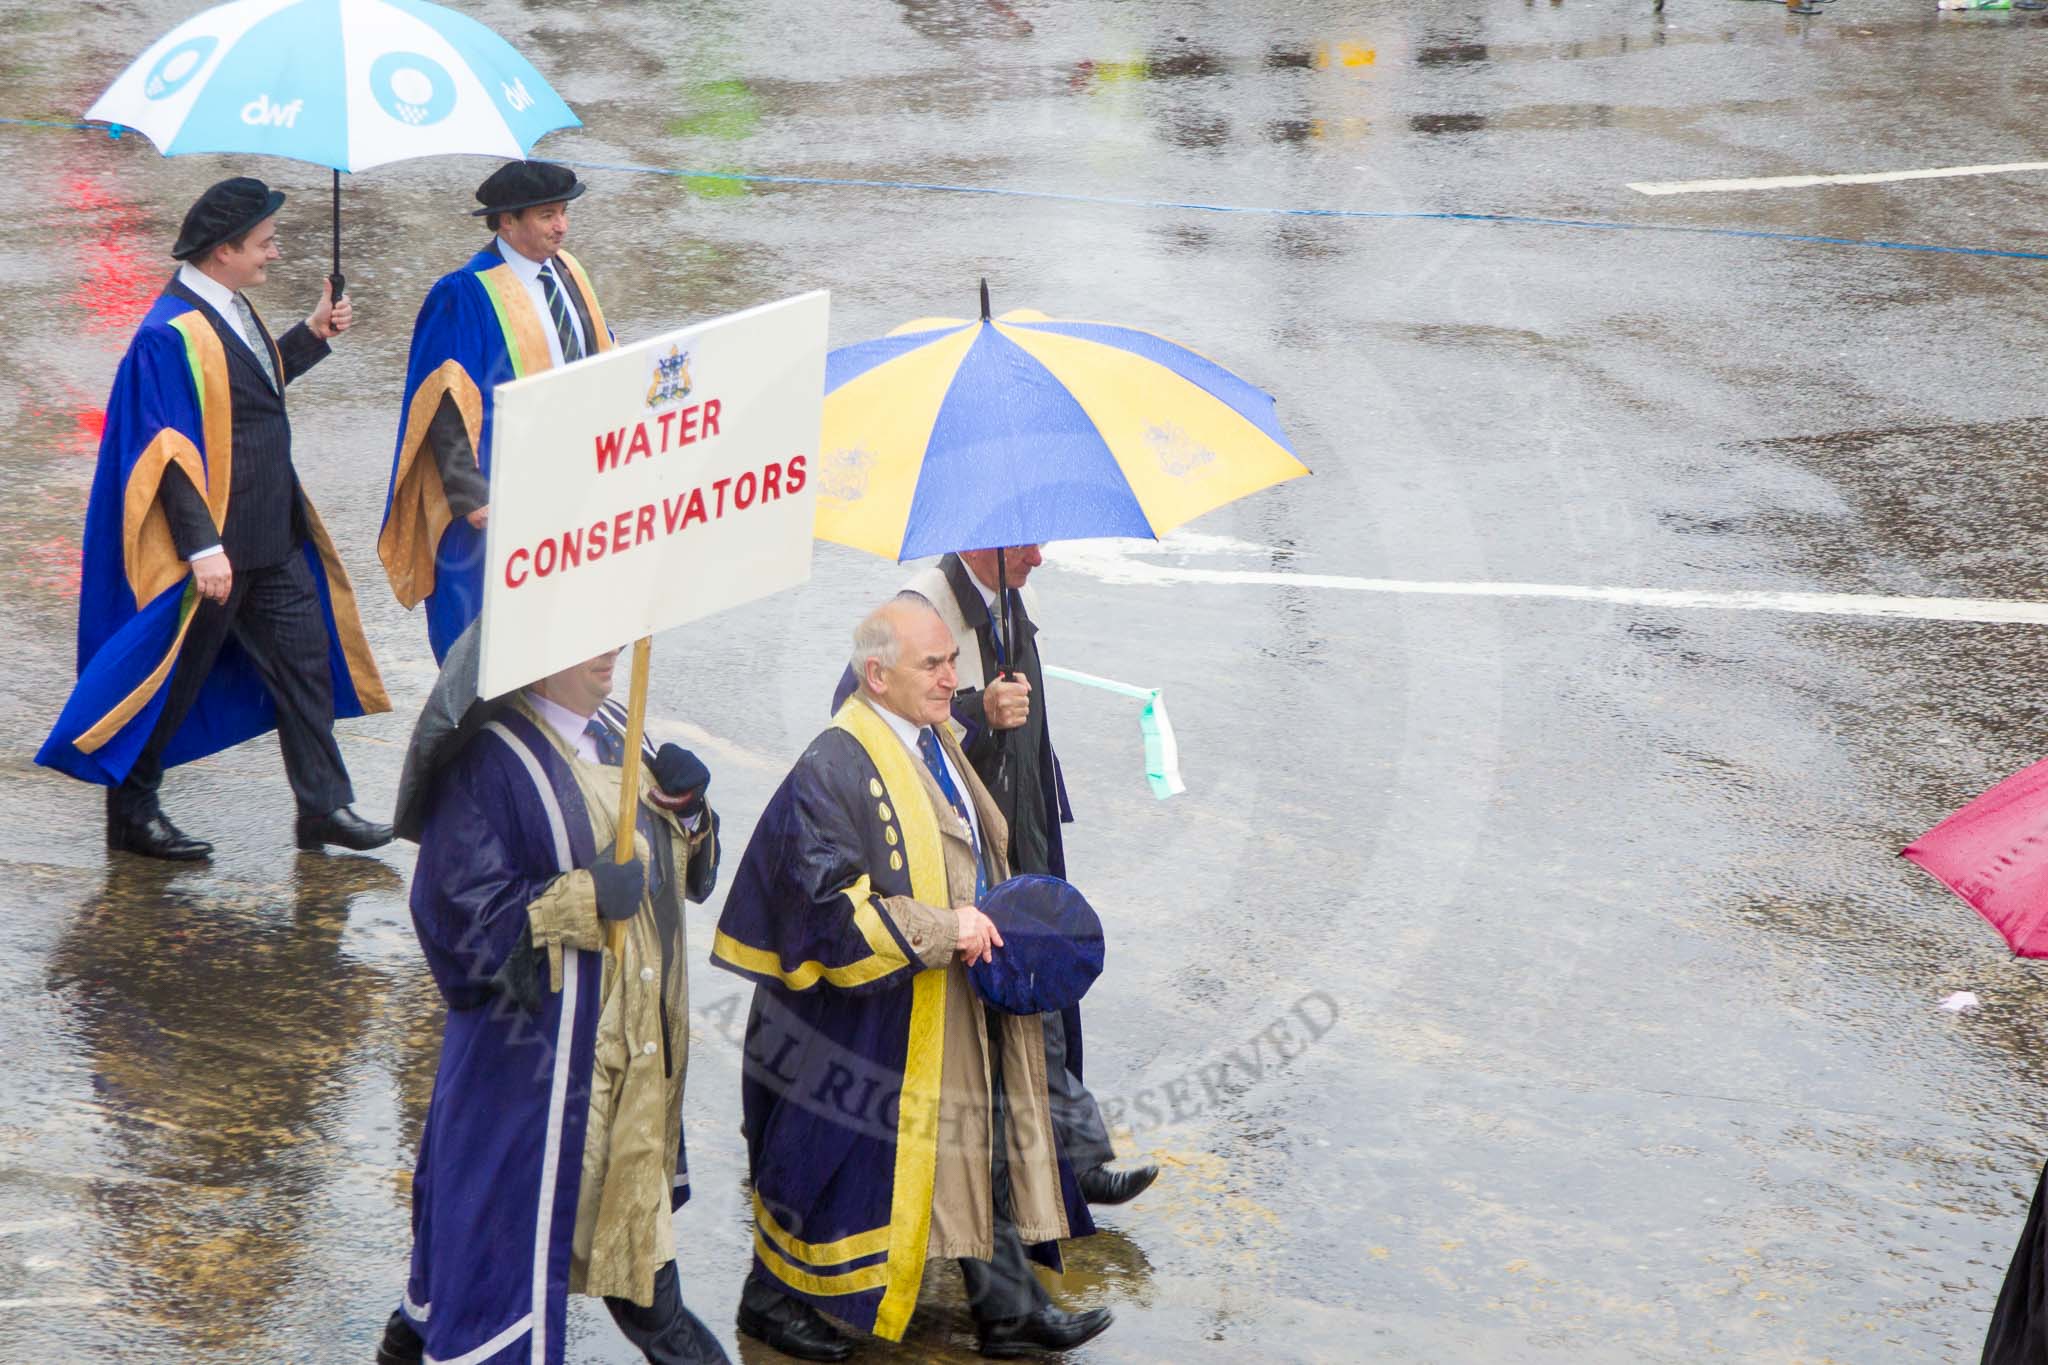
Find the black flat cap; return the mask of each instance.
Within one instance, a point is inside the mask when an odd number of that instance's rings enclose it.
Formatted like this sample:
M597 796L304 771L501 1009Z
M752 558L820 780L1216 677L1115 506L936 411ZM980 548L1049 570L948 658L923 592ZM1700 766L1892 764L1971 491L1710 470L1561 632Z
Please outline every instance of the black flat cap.
M233 177L210 186L188 211L170 256L181 261L193 260L213 247L243 234L277 212L287 197L254 177Z
M493 213L512 212L535 206L572 200L582 195L587 187L567 168L551 163L529 160L509 162L491 174L477 189L476 198L484 206L472 212L472 216L485 216Z

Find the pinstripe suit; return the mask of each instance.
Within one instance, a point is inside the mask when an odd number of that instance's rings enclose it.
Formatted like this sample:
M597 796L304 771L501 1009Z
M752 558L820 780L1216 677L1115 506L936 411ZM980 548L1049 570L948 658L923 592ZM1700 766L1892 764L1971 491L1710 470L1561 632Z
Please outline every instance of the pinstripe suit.
M199 310L227 351L232 427L232 458L226 526L216 527L203 495L174 464L167 472L159 493L178 553L185 558L218 544L234 575L227 602L199 601L159 721L128 777L114 793L116 808L132 818L143 818L155 810L164 747L183 722L230 634L257 668L275 704L285 765L301 815L324 815L353 802L352 788L332 732L334 705L327 630L316 587L302 550L306 528L283 393L276 389L254 351L208 302L174 278L166 291ZM329 354L329 346L301 322L274 343L259 317L256 331L286 385Z

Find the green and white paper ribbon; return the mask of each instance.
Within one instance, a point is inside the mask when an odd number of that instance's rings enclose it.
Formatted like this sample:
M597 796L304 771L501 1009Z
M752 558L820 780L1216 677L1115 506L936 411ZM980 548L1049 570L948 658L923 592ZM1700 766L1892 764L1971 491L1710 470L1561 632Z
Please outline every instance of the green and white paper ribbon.
M1148 782L1155 797L1162 800L1186 791L1179 771L1177 744L1160 689L1141 687L1062 667L1042 665L1044 675L1095 688L1144 702L1139 719L1143 743Z

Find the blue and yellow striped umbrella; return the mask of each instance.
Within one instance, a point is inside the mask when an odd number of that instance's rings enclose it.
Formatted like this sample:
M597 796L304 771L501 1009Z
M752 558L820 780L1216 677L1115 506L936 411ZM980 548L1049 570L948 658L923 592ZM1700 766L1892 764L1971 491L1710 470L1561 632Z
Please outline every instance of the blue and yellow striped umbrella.
M900 561L950 551L1096 537L1154 538L1229 501L1309 471L1293 456L1268 394L1198 354L1146 331L1103 323L1054 320L1033 311L1014 311L990 320L985 297L979 321L924 317L881 338L840 348L828 355L816 521L818 537Z

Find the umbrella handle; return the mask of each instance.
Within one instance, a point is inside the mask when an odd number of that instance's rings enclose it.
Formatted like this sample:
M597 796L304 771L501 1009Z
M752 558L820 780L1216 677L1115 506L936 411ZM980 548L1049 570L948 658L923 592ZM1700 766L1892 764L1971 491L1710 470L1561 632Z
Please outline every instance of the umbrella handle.
M332 298L337 301L343 296L346 286L346 278L342 271L341 254L340 170L336 168L333 172L332 211L332 268L328 281L331 287Z

